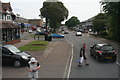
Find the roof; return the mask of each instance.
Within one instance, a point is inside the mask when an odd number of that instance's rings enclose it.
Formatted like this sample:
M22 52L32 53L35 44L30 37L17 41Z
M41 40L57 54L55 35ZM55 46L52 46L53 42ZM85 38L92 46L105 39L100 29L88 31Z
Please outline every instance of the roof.
M2 28L18 28L20 27L12 23L2 23ZM0 28L1 28L1 27L0 26Z
M99 46L109 45L107 43L103 43L101 44L96 44Z
M2 13L7 13L8 10L10 13L10 14L15 15L12 11L12 6L11 8L10 2L8 3L2 3Z
M2 3L2 8L7 10L12 11L12 9L10 3Z
M29 19L29 21L40 21L42 19Z
M7 48L13 46L11 45L2 45L2 46Z

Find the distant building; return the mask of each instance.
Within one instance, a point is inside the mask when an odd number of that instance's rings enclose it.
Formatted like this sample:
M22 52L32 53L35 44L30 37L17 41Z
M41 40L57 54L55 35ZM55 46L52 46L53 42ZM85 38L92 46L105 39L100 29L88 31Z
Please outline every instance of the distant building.
M93 18L89 18L88 20L83 21L78 25L77 26L78 29L82 29L83 32L87 32L90 28L91 30L93 26L92 21L94 17L91 17Z
M22 23L28 23L28 19L22 17L21 18L19 14L16 14L16 17L15 22Z
M43 25L43 20L41 19L30 19L29 18L28 23L34 25L38 27L42 27Z
M28 31L28 28L31 27L31 24L28 23L28 19L22 17L18 14L16 14L16 17L14 23L20 26L20 28L21 32L25 32Z
M2 7L0 11L1 11L0 14L0 23L3 25L1 26L0 27L1 31L2 29L2 43L5 44L12 44L18 42L20 42L20 27L14 24L13 23L16 17L14 13L12 12L12 8L10 3L4 3L0 2L2 3Z

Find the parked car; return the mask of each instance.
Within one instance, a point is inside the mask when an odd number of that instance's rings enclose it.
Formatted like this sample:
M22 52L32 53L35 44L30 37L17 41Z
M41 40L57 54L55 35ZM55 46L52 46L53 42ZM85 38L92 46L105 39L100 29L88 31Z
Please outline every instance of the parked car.
M82 36L82 33L80 32L76 32L76 36Z
M50 35L51 37L56 38L64 38L65 36L61 34L54 33Z
M5 63L9 63L13 65L13 66L17 68L23 65L26 65L30 59L31 58L30 54L27 53L23 51L20 51L19 49L12 45L2 45L2 63L4 64Z
M65 29L64 34L68 34L68 31L66 30Z
M36 35L44 35L45 33L45 32L40 30L36 30L35 36Z
M30 28L34 31L37 29L35 28L37 27L33 26Z
M100 61L105 60L109 60L116 61L117 56L116 53L115 49L110 45L108 44L96 44L90 47L90 55L94 57L95 57L96 60Z
M89 32L89 35L94 35L94 32Z
M30 33L34 32L30 29L30 30L27 31Z

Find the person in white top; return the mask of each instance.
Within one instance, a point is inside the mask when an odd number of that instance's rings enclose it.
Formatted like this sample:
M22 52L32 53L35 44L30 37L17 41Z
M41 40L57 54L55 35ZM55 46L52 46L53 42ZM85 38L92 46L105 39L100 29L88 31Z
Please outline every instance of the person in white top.
M28 74L28 78L31 78L31 80L36 80L37 77L38 79L38 69L41 67L37 60L33 57L32 57L30 61L28 63L28 67L27 68L29 72Z

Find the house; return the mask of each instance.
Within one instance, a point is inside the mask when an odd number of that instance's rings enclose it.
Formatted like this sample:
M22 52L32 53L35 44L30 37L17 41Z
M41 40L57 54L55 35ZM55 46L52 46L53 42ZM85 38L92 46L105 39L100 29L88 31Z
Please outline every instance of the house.
M21 29L20 30L21 32L25 32L29 29L28 28L32 26L32 25L28 23L28 19L22 17L18 14L16 14L16 18L14 22L15 24L20 26Z
M16 15L11 11L13 11L11 6L10 2L8 3L2 3L2 8L0 14L0 24L2 24L2 28L1 26L0 28L2 31L2 44L13 44L17 42L20 42L20 27L16 25L13 23L16 17Z
M29 18L28 23L34 25L38 27L42 27L43 25L43 20L41 19L30 19Z

